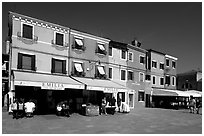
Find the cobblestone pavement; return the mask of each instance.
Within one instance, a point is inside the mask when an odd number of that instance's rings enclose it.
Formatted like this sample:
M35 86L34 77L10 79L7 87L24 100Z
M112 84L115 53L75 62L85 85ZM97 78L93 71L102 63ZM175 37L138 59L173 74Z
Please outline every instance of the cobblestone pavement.
M105 116L105 115L90 117L84 116L77 114L72 114L70 118L63 117L59 117L55 115L37 115L32 118L12 119L12 116L6 112L2 112L2 134L20 134L18 133L26 134L62 134L66 133L77 134L87 134L91 133L98 134L133 134L202 134L202 114L192 114L185 110L160 109L156 108L140 108L132 110L129 114L121 113L117 113L114 115L109 115Z

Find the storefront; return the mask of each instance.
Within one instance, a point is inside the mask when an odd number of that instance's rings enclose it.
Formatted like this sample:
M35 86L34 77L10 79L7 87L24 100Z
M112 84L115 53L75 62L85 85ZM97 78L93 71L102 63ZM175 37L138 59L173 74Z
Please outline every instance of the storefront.
M14 76L15 94L15 98L21 99L25 101L25 102L31 99L32 100L36 103L36 111L38 114L42 114L53 113L55 112L56 105L61 101L67 100L68 101L72 104L72 108L73 110L77 110L77 103L83 99L83 94L84 84L82 84L66 76L60 76L47 74L31 73L14 71Z

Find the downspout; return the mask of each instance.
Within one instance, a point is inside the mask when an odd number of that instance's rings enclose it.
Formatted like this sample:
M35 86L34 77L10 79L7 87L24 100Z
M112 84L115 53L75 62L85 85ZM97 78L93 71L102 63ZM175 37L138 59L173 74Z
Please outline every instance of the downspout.
M68 46L69 44L68 51L68 76L70 76L70 56L71 48L70 37L71 29L69 27L68 35L69 39L68 40Z

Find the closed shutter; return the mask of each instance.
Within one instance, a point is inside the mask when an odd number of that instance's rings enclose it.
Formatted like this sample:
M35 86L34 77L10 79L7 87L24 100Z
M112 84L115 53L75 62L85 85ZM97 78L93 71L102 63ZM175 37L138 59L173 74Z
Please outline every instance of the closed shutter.
M31 60L31 70L35 71L36 70L35 65L35 55L32 55Z
M51 73L55 73L55 61L52 57L51 66L52 64L51 69Z
M17 67L18 69L22 69L22 54L20 53L18 53L18 63Z
M62 65L62 73L65 74L66 74L66 60L63 60Z
M72 66L71 64L72 69L71 73L75 74L75 66L73 60L72 62Z

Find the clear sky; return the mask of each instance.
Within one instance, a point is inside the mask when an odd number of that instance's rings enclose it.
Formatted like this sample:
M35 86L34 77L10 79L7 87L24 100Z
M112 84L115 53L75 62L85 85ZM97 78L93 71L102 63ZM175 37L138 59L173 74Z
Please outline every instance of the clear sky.
M8 11L13 11L25 15L65 26L84 32L122 42L129 43L136 37L140 41L142 42L142 48L147 49L153 49L178 58L177 73L185 72L194 69L202 68L202 2L180 2L182 3L174 2L175 3L165 2L161 3L155 2L154 3L148 2L143 3L139 2L126 3L122 2L112 3L89 3L91 2L83 3L69 3L71 2L63 3L12 3L8 3L2 2L2 40L6 40L7 33ZM4 52L4 48L3 46L2 52Z

